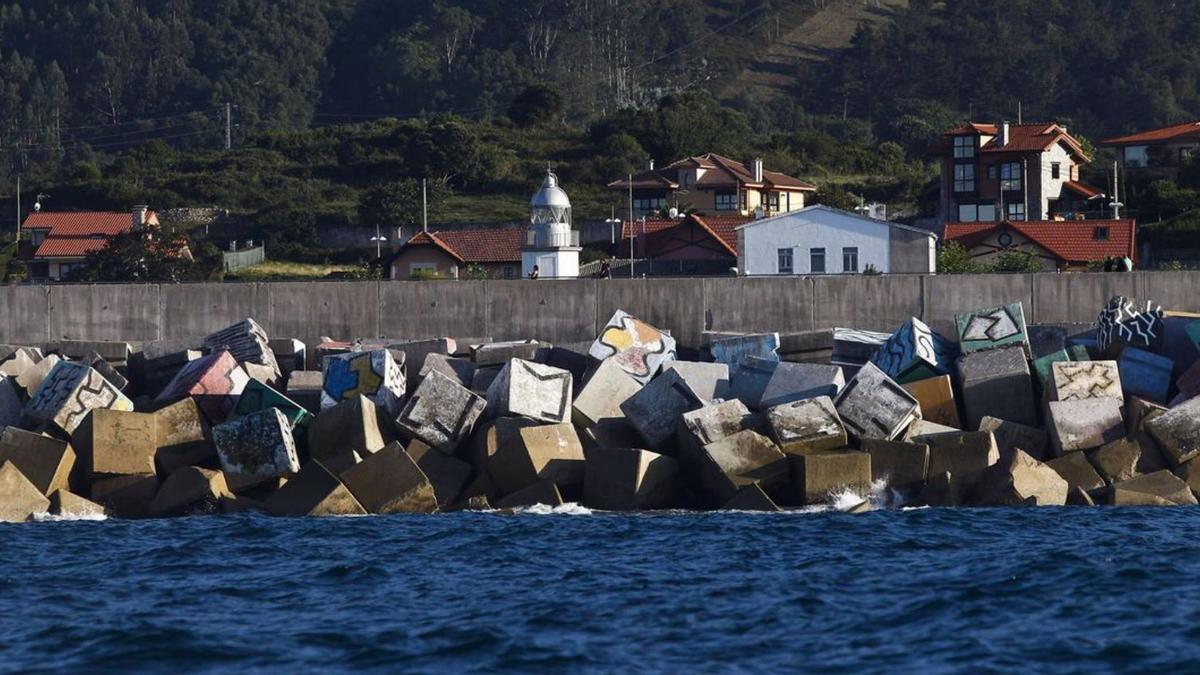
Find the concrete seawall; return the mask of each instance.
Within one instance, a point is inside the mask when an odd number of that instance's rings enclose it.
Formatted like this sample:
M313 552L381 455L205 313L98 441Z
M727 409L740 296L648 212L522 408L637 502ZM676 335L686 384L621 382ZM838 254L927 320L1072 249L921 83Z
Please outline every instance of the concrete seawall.
M1200 272L1141 272L1127 274L1067 274L944 276L889 276L528 281L332 282L13 286L0 286L0 342L37 343L64 339L147 341L187 338L207 334L251 315L271 334L315 341L321 334L344 340L357 337L416 338L432 336L488 336L498 339L538 338L558 342L591 340L618 307L674 333L682 346L698 346L702 331L801 331L839 326L890 331L913 315L950 334L954 312L1020 300L1030 323L1092 322L1108 297L1120 294L1152 301L1176 310L1200 311Z

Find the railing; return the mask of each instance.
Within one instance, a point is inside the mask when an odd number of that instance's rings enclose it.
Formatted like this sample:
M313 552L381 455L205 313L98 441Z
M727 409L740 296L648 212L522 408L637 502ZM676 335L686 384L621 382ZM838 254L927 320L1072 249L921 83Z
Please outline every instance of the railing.
M254 266L265 261L265 250L263 246L256 247L234 252L227 251L222 253L223 261L223 267L226 272L232 272Z
M526 232L526 246L533 248L545 248L576 247L580 247L580 233L576 230L565 232L541 232L532 229Z

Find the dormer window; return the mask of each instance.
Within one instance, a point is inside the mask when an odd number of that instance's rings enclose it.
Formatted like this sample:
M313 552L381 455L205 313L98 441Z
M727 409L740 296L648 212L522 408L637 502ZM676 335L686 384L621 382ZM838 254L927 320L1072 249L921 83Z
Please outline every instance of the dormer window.
M1094 240L1101 241L1107 241L1109 238L1109 227L1105 226L1095 227L1093 235Z
M974 158L976 149L976 138L973 136L955 136L953 139L953 155L955 159Z

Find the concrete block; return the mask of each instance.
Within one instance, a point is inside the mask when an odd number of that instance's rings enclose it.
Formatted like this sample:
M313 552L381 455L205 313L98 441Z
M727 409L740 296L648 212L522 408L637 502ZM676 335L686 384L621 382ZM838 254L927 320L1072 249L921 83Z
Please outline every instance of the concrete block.
M773 332L737 336L714 340L709 347L715 362L727 365L731 371L736 369L744 356L752 356L764 359L779 361L780 357L777 351L780 346L780 335Z
M1077 487L1085 492L1090 493L1105 486L1105 482L1088 459L1085 453L1079 452L1073 452L1049 461L1045 464L1053 469L1068 482L1071 487Z
M290 424L281 412L273 408L261 411L214 426L212 432L222 469L229 473L257 476L278 476L299 472L300 466Z
M607 419L625 419L619 406L642 389L642 385L631 377L618 363L612 360L606 360L601 362L593 374L578 392L572 407L572 420L577 426L588 427L596 425Z
M288 477L278 476L271 477L257 476L251 476L233 473L222 472L229 490L238 496L251 495L257 498L269 495L286 484Z
M503 366L488 366L486 367L478 367L473 375L469 389L481 395L485 395L492 383L499 374Z
M294 371L289 374L287 381L286 394L289 399L303 406L306 410L315 415L321 411L321 393L323 388L324 374L319 371Z
M930 435L919 437L917 441L928 445L929 449L928 477L948 472L959 487L961 496L966 496L979 481L984 471L1000 461L1000 453L994 438L990 432L957 432Z
M159 484L155 474L131 474L127 475L113 475L92 479L90 496L91 500L103 506L106 512L118 518L145 518L149 516L149 507L157 493Z
M1200 456L1200 397L1188 400L1164 413L1145 422L1144 427L1158 443L1168 461L1175 467Z
M760 409L763 397L775 371L782 364L778 361L746 356L731 374L730 385L730 396L736 398L751 409Z
M233 497L233 493L229 490L222 472L198 467L183 467L173 472L161 486L149 506L149 516L154 517L173 516L215 512L220 499L224 497Z
M0 363L0 375L10 378L19 386L29 392L21 382L21 377L25 371L33 367L36 363L28 354L22 351L17 351L8 358ZM44 377L48 369L41 373L40 377Z
M902 385L905 390L918 401L922 419L953 428L962 428L952 382L949 375L942 375L935 377L909 382Z
M1028 426L993 417L987 416L980 421L978 430L992 432L1002 457L1009 454L1015 449L1019 449L1039 461L1047 460L1050 441L1048 433L1042 429Z
M769 408L765 414L771 436L785 454L807 454L844 447L848 441L847 433L832 401L827 395L795 402Z
M681 414L678 435L681 439L685 439L698 450L704 446L741 431L749 429L767 433L762 419L756 414L751 412L742 402L736 399L732 399L718 403L711 403L700 408Z
M259 379L251 378L239 397L231 414L231 418L241 417L271 408L280 411L292 426L294 439L302 445L306 444L308 427L314 416L300 404L292 400Z
M104 379L112 384L118 389L124 392L128 388L129 380L114 367L113 364L98 355L94 352L84 356L81 362L90 366L102 375Z
M101 409L133 411L133 402L90 367L74 362L60 361L38 387L25 407L25 414L33 420L52 423L69 436L91 411Z
M1123 401L1122 383L1117 362L1109 360L1105 361L1059 362L1052 364L1049 392L1049 400L1060 401L1088 399L1109 397Z
M1048 402L1049 413L1047 423L1056 454L1060 455L1074 451L1096 448L1120 438L1125 434L1120 400L1110 398L1059 401Z
M23 415L23 406L13 379L4 375L0 375L0 429L13 425L19 424Z
M1020 450L1014 450L997 463L984 471L975 489L975 503L981 506L1062 506L1066 504L1069 484L1053 469Z
M789 455L793 476L793 485L794 496L803 504L817 504L830 502L836 493L845 490L851 490L862 493L869 489L872 480L871 455L864 452L844 451L846 452L821 452L804 455Z
M1180 376L1177 381L1177 387L1179 391L1179 396L1185 400L1200 396L1200 359L1185 370Z
M404 353L406 362L408 363L406 389L411 390L415 389L422 377L421 373L427 361L428 357L432 355L447 358L454 352L457 346L453 338L445 337L439 337L430 339L399 342L394 342L387 344L387 348L392 351L400 351Z
M1092 507L1096 506L1096 502L1088 493L1078 486L1069 486L1066 504L1069 506L1081 506Z
M786 491L790 473L787 457L769 439L754 431L748 430L736 433L704 446L704 460L701 465L699 488L712 505L721 505L733 499L739 488L758 482L767 494L778 494Z
M1023 346L1011 346L965 353L957 362L965 415L965 428L976 429L984 416L991 416L1030 426L1038 426L1038 415L1028 363Z
M619 405L629 423L637 430L649 448L660 449L673 437L681 414L700 408L708 401L692 390L684 376L678 370L668 370L652 380L637 393Z
M1053 364L1059 362L1077 362L1090 361L1091 358L1086 348L1078 345L1072 345L1063 350L1038 357L1031 362L1031 368L1036 384L1044 390L1050 386L1051 381Z
M896 382L902 384L952 374L958 353L957 345L936 332L918 318L913 317L908 320L881 345L871 357L871 362Z
M736 492L734 497L719 508L724 511L747 511L778 512L782 510L766 493L757 482L742 487Z
M310 460L300 471L267 499L265 504L268 511L274 515L289 517L312 516L363 515L367 513L363 506L343 483L320 462Z
M167 353L154 358L147 357L145 353L135 353L131 359L130 371L134 378L135 387L139 390L148 394L161 393L174 379L185 366L203 357L202 351L195 349L187 349L176 352Z
M155 472L163 479L184 466L209 466L217 459L211 436L211 429L194 399L187 398L158 410L154 413L156 449L154 455Z
M1138 476L1169 468L1168 463L1151 438L1146 433L1140 433L1130 437L1118 439L1088 453L1088 458L1106 483L1111 484L1131 479Z
M396 424L406 432L443 452L452 453L455 446L463 439L470 435L476 421L485 409L486 401L457 382L439 372L433 371L424 378L397 419Z
M370 399L361 395L353 399L341 402L335 406L324 410L309 423L307 431L307 448L311 457L326 464L328 469L338 458L353 454L363 457L378 451L386 445L389 439L380 426L380 412Z
M1154 351L1161 342L1164 316L1161 308L1150 301L1143 303L1124 296L1115 296L1104 306L1097 319L1097 345L1100 353L1111 358L1117 356L1126 346Z
M552 480L539 480L516 492L512 493L497 501L496 508L507 509L523 508L541 505L553 507L563 505L564 501L558 487Z
M105 516L105 510L103 506L67 490L57 490L49 496L50 506L50 513L61 517L82 518L95 518Z
M32 396L49 374L62 359L56 355L52 354L36 363L31 362L28 366L23 368L18 372L12 374L16 382L28 395Z
M541 479L552 481L564 492L577 495L582 487L585 469L585 459L582 444L573 426L568 423L527 426L502 419L497 421L498 446L494 454L487 459L487 472L500 493L506 495L516 492Z
M397 513L430 513L437 510L438 503L433 485L427 477L399 443L392 442L379 451L364 458L361 462L341 473L340 479L368 513L380 514Z
M1197 505L1197 499L1187 483L1167 470L1163 470L1117 483L1111 488L1111 504L1118 506L1178 506Z
M66 442L47 436L36 434L13 427L6 427L0 435L0 463L11 462L43 495L48 496L58 490L70 490L69 478L76 461L75 451Z
M83 456L84 465L92 474L123 475L151 474L155 472L155 458L158 448L156 415L151 414L102 409L93 412L90 420L91 430L90 451Z
M23 522L29 520L34 514L48 512L50 508L50 500L10 461L2 461L0 465L0 522Z
M1153 401L1166 403L1171 386L1175 362L1167 357L1134 348L1126 348L1122 352L1118 362L1120 378L1124 394L1139 396Z
M608 418L593 426L577 430L586 452L589 452L597 448L621 448L638 447L644 442L635 429L624 419Z
M835 401L835 405L845 427L856 438L878 438L889 440L896 438L919 416L919 405L916 399L871 363L864 365L851 381L845 386Z
M305 370L307 366L307 347L304 342L293 338L271 338L268 342L268 346L279 368L280 376L285 378L292 372Z
M548 423L560 423L570 420L572 395L572 378L569 372L541 364L519 359L512 359L505 364L487 391L487 407L486 412L489 417L508 416L521 416Z
M356 352L332 356L326 359L323 366L324 380L321 398L321 409L328 409L341 402L364 396L394 416L401 410L406 389L404 375L389 351L384 349L365 352Z
M1047 356L1062 353L1068 349L1068 330L1064 326L1049 324L1027 324L1026 331L1029 348L1029 353L1031 360L1036 360Z
M890 337L890 333L844 328L833 328L833 364L838 365L845 365L860 366L867 362Z
M590 356L599 361L613 357L623 369L642 384L646 384L667 364L676 358L676 342L670 335L636 318L621 310L617 310L596 339L589 351Z
M663 367L663 372L674 371L682 377L691 391L702 401L706 403L715 400L724 400L730 397L730 374L729 367L723 363L710 363L681 360L675 360Z
M588 507L614 511L648 510L669 508L677 504L679 497L679 467L674 459L645 450L618 448L602 448L588 454L586 458L583 491L583 504Z
M973 352L1020 344L1023 353L1028 351L1028 340L1022 303L1012 303L1006 305L956 314L955 318L960 348L964 356Z
M472 471L471 465L457 458L436 450L419 440L411 440L406 448L408 454L426 476L432 485L438 506L443 508L456 502L469 481Z
M276 377L280 374L279 366L269 344L269 338L264 329L252 317L243 320L205 337L201 345L208 351L213 352L225 350L230 352L238 363L252 363L270 368Z
M409 390L414 390L430 371L436 370L449 377L456 380L464 386L470 388L476 369L476 365L468 359L433 353L425 356L419 371L409 370Z
M181 368L154 400L157 405L165 405L189 397L195 398L201 410L213 425L224 421L232 411L239 396L249 381L249 377L229 351L220 351L189 362Z
M1126 401L1124 411L1127 433L1133 434L1143 429L1146 422L1167 412L1167 407L1146 400L1136 396L1129 396Z
M522 341L492 342L475 345L471 347L471 357L478 367L493 366L500 366L512 359L516 358L533 361L542 344L535 340L524 340Z
M788 403L823 396L834 399L845 385L845 380L840 366L783 362L774 369L759 402L759 407L763 409Z
M937 473L931 473L928 478L920 496L921 501L932 507L953 507L962 505L964 501L964 484L958 481L948 472Z
M907 442L916 442L919 438L941 434L952 433L960 433L962 430L921 419L918 419L911 423L903 435L898 439Z
M871 482L884 481L888 488L910 495L919 494L923 487L928 473L929 455L929 446L925 444L883 440L879 439L866 439L861 442L861 450L871 456Z

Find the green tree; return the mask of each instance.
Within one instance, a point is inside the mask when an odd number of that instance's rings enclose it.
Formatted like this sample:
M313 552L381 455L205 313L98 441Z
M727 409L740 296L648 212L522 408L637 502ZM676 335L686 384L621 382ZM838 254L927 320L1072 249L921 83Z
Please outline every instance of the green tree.
M1016 249L1009 249L1000 253L989 271L1004 273L1036 273L1044 270L1044 264L1037 256L1027 251Z
M187 238L180 233L152 229L135 232L122 233L110 239L104 248L87 254L85 260L72 276L72 280L108 282L178 282L185 278L193 265Z
M944 244L938 255L936 272L940 274L970 274L981 273L987 269L978 261L959 243L955 241L949 241Z
M556 119L562 114L564 107L564 98L557 88L542 84L535 84L527 87L513 100L508 109L508 117L520 127L530 127L546 124Z
M421 225L423 216L422 205L422 190L421 181L414 179L405 179L377 185L363 194L358 206L358 216L360 224L372 226L377 225L383 228ZM444 181L427 181L426 191L429 216L432 221L444 216L443 206L453 192Z

